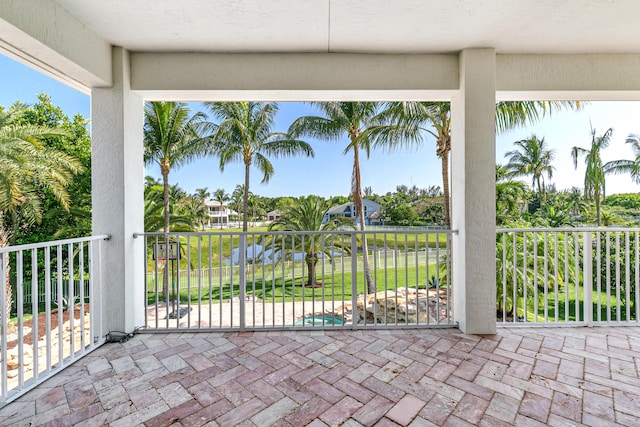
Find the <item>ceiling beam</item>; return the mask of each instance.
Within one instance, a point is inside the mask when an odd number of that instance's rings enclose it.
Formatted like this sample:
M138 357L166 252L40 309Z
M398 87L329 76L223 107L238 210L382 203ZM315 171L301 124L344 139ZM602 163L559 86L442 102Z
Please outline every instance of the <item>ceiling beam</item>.
M640 100L640 54L548 54L544 55L528 54L498 54L496 58L496 87L498 100Z
M458 64L457 55L389 55L367 54L271 54L131 53L132 89L141 92L146 99L161 100L171 99L188 101L205 100L264 100L287 101L312 100L382 100L405 99L426 100L430 99L447 100L458 87Z
M81 91L88 93L91 87L110 86L112 81L111 56L111 47L109 43L83 25L74 17L52 0L0 0L0 51L17 60Z

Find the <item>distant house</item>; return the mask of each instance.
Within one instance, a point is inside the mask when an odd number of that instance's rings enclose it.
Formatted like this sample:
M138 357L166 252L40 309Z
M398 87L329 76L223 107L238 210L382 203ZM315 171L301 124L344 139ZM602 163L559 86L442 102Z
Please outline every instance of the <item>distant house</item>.
M355 211L353 202L347 202L347 203L332 207L324 214L323 223L325 223L336 216L340 216L348 218L354 218L358 223L357 214ZM365 220L365 225L371 225L378 222L380 213L381 205L378 203L368 199L363 199L363 203ZM377 213L377 215L373 214Z
M213 227L228 226L229 220L230 215L237 215L237 213L229 208L228 205L212 200L205 200L204 204L207 209L207 214L208 220L207 224L209 228Z
M267 221L271 222L274 221L278 220L281 216L281 212L279 210L275 210L270 212L269 211L266 215L267 217Z
M367 217L368 221L368 225L383 225L384 223L384 218L381 212L380 211L376 211L372 213Z

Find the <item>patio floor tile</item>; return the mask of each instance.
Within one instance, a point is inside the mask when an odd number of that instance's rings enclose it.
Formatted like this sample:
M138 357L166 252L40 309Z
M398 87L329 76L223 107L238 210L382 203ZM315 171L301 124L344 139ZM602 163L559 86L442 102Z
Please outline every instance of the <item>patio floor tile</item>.
M93 426L97 425L196 426L417 426L559 426L640 425L640 353L640 327L606 328L503 328L494 336L466 336L455 330L409 330L307 331L223 333L141 334L124 344L107 344L0 410L0 425Z

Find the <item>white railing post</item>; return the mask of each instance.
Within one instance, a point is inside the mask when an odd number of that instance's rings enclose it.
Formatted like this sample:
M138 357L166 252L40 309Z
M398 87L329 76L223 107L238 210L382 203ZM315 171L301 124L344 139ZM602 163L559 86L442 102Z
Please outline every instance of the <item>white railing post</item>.
M593 260L592 233L589 231L584 232L583 243L584 247L583 252L584 256L583 265L583 281L584 317L585 324L589 327L593 325L592 287L593 284L592 273Z
M0 253L0 280L2 284L0 287L0 320L2 323L0 327L1 334L0 338L1 342L2 372L3 374L0 380L1 384L1 390L2 402L6 401L8 390L7 371L7 331L10 313L7 309L7 300L8 296L6 293L7 270L9 265L9 252L5 253Z
M351 265L352 287L352 328L353 330L357 329L357 325L359 317L359 314L357 304L358 295L357 294L357 243L356 232L351 232ZM366 295L365 295L363 303L366 307ZM364 235L363 238L367 238ZM366 277L365 280L366 283Z
M240 330L244 332L246 325L246 321L245 317L246 313L246 282L247 254L247 233L243 231L240 235L239 246L239 255L238 262L240 270L239 271L239 300Z

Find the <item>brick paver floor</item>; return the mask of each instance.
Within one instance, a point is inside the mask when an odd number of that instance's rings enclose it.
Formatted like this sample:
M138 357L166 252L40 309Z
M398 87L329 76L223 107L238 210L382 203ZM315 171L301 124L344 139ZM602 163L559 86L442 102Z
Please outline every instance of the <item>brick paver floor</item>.
M0 410L0 425L149 426L395 426L400 425L423 426L512 426L579 426L640 426L640 327L606 328L503 328L494 336L466 336L455 330L334 331L230 333L140 334L124 344L106 344L37 388Z

